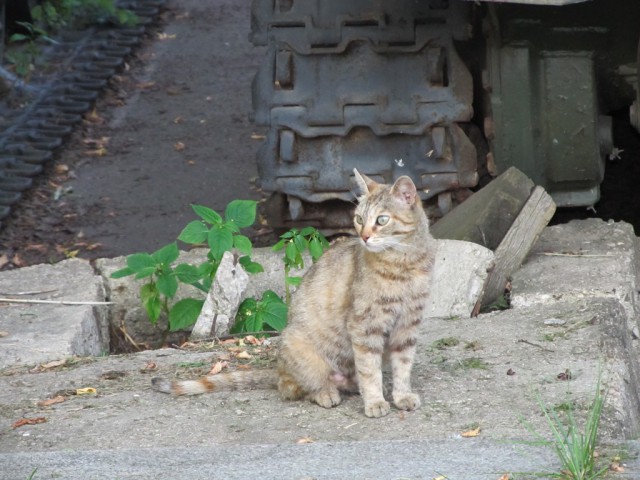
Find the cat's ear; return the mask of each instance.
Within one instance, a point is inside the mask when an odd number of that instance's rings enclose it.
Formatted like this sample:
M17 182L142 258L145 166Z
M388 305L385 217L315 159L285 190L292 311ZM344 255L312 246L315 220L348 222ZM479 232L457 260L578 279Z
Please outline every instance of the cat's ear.
M399 200L406 205L411 206L416 202L417 194L417 190L415 185L409 176L403 176L398 178L394 184L391 189L391 194L395 196Z
M375 189L379 187L379 184L363 174L360 174L357 169L354 168L353 172L354 172L355 179L358 186L362 195L367 195L373 192Z

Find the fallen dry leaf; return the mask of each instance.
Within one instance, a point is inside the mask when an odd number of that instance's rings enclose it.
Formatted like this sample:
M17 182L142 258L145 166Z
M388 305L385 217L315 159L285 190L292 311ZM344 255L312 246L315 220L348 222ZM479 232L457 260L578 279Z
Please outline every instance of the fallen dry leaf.
M102 136L104 137L96 138L86 138L82 140L83 143L89 147L98 148L102 147L106 147L109 143L110 139L110 137Z
M86 156L99 157L103 157L107 155L108 153L107 149L103 147L93 150L88 150L84 152L85 157Z
M174 39L176 38L176 34L168 34L164 32L161 32L156 34L157 39L162 40L170 39Z
M296 442L296 444L307 444L314 443L314 441L312 438L308 437L301 437L303 438L299 438Z
M144 373L154 371L157 369L157 364L154 362L150 361L146 363L146 366L139 370L141 371L139 372Z
M434 477L433 480L447 480L447 477L443 476L437 476L439 477Z
M237 340L233 338L228 339L222 340L219 343L222 345L236 344L237 342Z
M250 355L246 350L240 352L235 355L237 359L251 359L252 357L251 353Z
M0 331L0 338L6 337L9 336L9 332L4 331Z
M479 427L474 428L476 429L469 430L462 433L461 434L462 437L466 438L470 438L478 436L480 434L481 428Z
M104 123L104 119L98 115L98 114L95 108L90 112L86 114L85 113L84 119L89 122L91 123L98 124L102 124Z
M174 118L173 123L175 124L179 124L184 122L184 117L182 115L178 115L178 116Z
M149 81L145 82L141 82L136 85L139 89L148 89L154 87L156 83L155 81Z
M9 259L7 254L2 254L4 255L0 255L0 269L2 268L9 263Z
M515 375L516 372L513 369L509 368L507 372L508 377L509 376L511 376Z
M33 425L47 422L47 419L44 417L38 417L34 418L24 418L17 421L12 424L12 429L15 429L21 427L25 425Z
M68 360L69 359L60 359L62 360L53 361L40 365L41 369L45 370L62 366L66 364Z
M229 363L226 361L217 361L212 367L208 374L209 375L215 375L221 372L223 369L228 367Z
M256 338L256 337L252 335L248 335L244 337L244 341L252 345L262 345L264 341L263 339Z
M568 369L567 369L564 371L557 375L557 379L561 381L568 381L572 379L572 374L570 370Z
M17 253L13 255L11 262L14 266L19 267L20 267L24 266L24 262L21 257L18 253Z
M174 149L177 151L181 151L185 150L186 146L184 143L179 141L174 144Z
M55 174L60 175L62 175L68 173L70 169L68 165L64 164L57 164L56 166L55 164L54 170Z
M609 470L616 473L623 473L625 470L623 466L622 466L617 462L612 462L610 466L609 465Z
M97 394L97 390L95 388L91 387L87 387L85 388L81 388L76 390L76 395L95 395Z
M46 407L54 404L61 403L67 400L66 396L59 395L52 398L38 402L37 405L41 407Z
M501 476L498 480L510 480L510 476L509 474L505 474Z

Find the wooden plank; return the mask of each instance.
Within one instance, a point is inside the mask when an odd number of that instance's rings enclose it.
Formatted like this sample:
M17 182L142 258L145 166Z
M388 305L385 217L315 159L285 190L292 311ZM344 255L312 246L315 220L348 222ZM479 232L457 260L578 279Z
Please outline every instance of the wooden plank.
M534 183L523 173L515 167L511 167L506 171L486 186L474 194L434 224L430 229L433 236L439 239L448 239L470 241L495 250L503 239L534 189Z
M504 292L508 280L515 270L519 268L542 231L546 226L554 214L556 207L550 195L542 187L537 186L532 193L500 244L495 251L495 265L486 280L482 299L474 310L474 314L482 307L490 305L496 301Z

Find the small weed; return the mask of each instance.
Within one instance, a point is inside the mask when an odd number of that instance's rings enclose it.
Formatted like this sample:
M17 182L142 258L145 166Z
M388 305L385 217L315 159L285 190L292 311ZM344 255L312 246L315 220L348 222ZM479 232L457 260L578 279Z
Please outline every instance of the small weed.
M432 347L436 349L442 350L447 348L452 347L459 345L460 341L458 338L454 337L446 337L437 340L433 342Z
M597 469L595 452L598 431L605 399L605 395L601 391L601 383L599 378L593 399L582 432L578 425L575 414L575 406L573 402L566 402L551 409L544 404L539 395L537 395L538 404L546 420L552 435L552 440L548 441L540 434L527 425L528 429L543 443L554 449L561 463L561 472L548 474L548 478L553 478L563 480L595 480L603 477L608 470L608 467ZM563 414L561 419L559 413Z
M206 366L210 366L210 362L198 361L200 362L181 362L176 365L180 368L201 368Z
M37 473L38 468L35 468L27 478L27 480L33 480L35 478L35 474Z
M273 251L278 251L284 249L285 253L284 263L285 265L285 279L286 301L289 306L291 298L290 286L298 286L301 281L301 277L292 276L290 272L292 268L300 269L304 268L304 261L302 255L308 250L314 262L318 259L329 246L329 243L323 235L316 229L312 227L306 227L299 231L294 228L283 234L278 242L272 247Z
M509 291L501 296L493 303L481 309L481 313L490 313L490 312L506 310L510 308L510 296Z
M575 403L573 402L568 401L555 405L552 409L556 412L569 412L575 409Z
M468 342L465 342L464 349L466 350L470 350L474 351L478 350L482 348L480 342L478 341L472 341Z
M456 368L461 369L468 370L475 369L486 370L489 368L489 364L483 360L477 357L471 357L466 359L458 360L457 363Z

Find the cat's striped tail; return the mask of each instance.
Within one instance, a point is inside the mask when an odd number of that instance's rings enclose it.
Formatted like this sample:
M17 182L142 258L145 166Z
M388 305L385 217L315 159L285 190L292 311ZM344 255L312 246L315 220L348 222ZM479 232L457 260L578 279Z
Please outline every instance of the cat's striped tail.
M240 371L221 373L214 375L209 375L193 380L172 381L168 379L160 377L153 378L151 382L153 389L165 393L177 395L194 395L218 391L231 391L261 389L273 389L277 388L278 376L276 371L272 369L266 369L264 370Z

